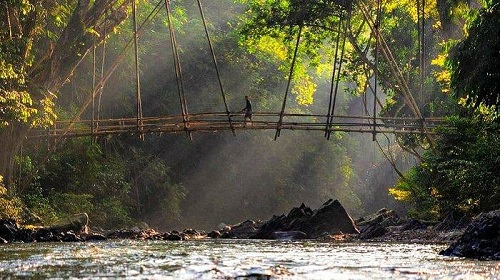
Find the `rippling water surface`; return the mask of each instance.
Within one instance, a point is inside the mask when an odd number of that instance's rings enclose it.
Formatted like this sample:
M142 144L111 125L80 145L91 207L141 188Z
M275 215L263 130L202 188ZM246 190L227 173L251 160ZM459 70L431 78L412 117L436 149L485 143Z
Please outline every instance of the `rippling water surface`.
M379 243L339 243L316 241L273 241L251 240L204 240L173 242L169 241L140 241L121 240L113 241L86 243L41 243L0 245L0 278L100 278L121 277L148 279L219 279L243 278L266 279L268 275L273 279L471 279L500 279L500 262L484 262L439 256L438 252L445 246L437 245Z

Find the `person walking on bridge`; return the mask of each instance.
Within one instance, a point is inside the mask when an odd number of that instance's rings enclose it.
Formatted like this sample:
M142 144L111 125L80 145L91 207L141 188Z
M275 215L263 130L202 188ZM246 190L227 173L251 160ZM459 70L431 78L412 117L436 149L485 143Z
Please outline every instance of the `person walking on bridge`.
M245 113L244 118L245 118L245 122L251 122L252 120L252 105L250 101L248 96L245 96L246 104L245 108L241 109L243 110L241 111Z

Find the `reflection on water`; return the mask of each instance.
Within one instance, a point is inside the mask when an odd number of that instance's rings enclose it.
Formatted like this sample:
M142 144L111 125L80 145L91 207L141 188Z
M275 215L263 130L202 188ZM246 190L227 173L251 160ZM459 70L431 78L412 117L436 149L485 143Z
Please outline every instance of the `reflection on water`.
M338 243L315 241L273 241L251 240L205 240L173 242L169 241L140 241L121 240L113 241L86 243L49 243L9 244L0 246L0 278L15 277L66 278L70 277L85 278L110 277L180 279L248 278L263 279L268 275L273 279L465 279L500 279L500 262L496 261L484 262L439 256L437 253L445 247L440 245L373 243Z

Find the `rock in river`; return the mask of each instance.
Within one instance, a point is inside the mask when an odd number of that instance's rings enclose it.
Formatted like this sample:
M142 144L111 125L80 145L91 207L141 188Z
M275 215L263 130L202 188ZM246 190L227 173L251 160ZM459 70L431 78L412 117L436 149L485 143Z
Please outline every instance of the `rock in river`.
M279 236L283 236L284 232L300 232L304 233L306 238L316 238L332 234L345 233L343 234L359 233L351 218L338 200L330 199L319 208L313 211L302 203L299 207L295 207L286 215L274 216L258 228L257 232L252 238L265 239L273 239L277 237L276 232L280 232ZM301 234L299 238L305 238ZM299 236L291 234L290 236Z
M446 249L439 253L442 255L472 258L483 260L500 260L500 209L491 212L483 213L474 218L460 238Z

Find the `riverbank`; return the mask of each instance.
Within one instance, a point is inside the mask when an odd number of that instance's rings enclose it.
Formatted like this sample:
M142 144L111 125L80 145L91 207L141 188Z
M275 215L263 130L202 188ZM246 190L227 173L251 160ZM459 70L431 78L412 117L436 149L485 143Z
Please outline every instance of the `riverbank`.
M434 244L452 245L443 254L470 257L481 259L500 259L499 238L500 211L495 211L491 214L481 216L469 223L469 220L463 218L457 219L450 217L438 223L411 219L401 218L393 211L384 208L368 216L353 220L338 201L330 199L317 209L312 209L303 204L298 207L292 208L288 214L276 215L266 221L259 221L249 220L233 225L224 225L209 232L193 229L187 229L176 231L161 232L146 226L120 230L105 230L89 227L88 215L84 214L78 214L64 223L44 228L22 227L12 220L0 220L0 243L25 242L78 242L121 239L144 240L162 240L175 241L205 239L266 239L287 240L312 239L335 242L368 242Z

